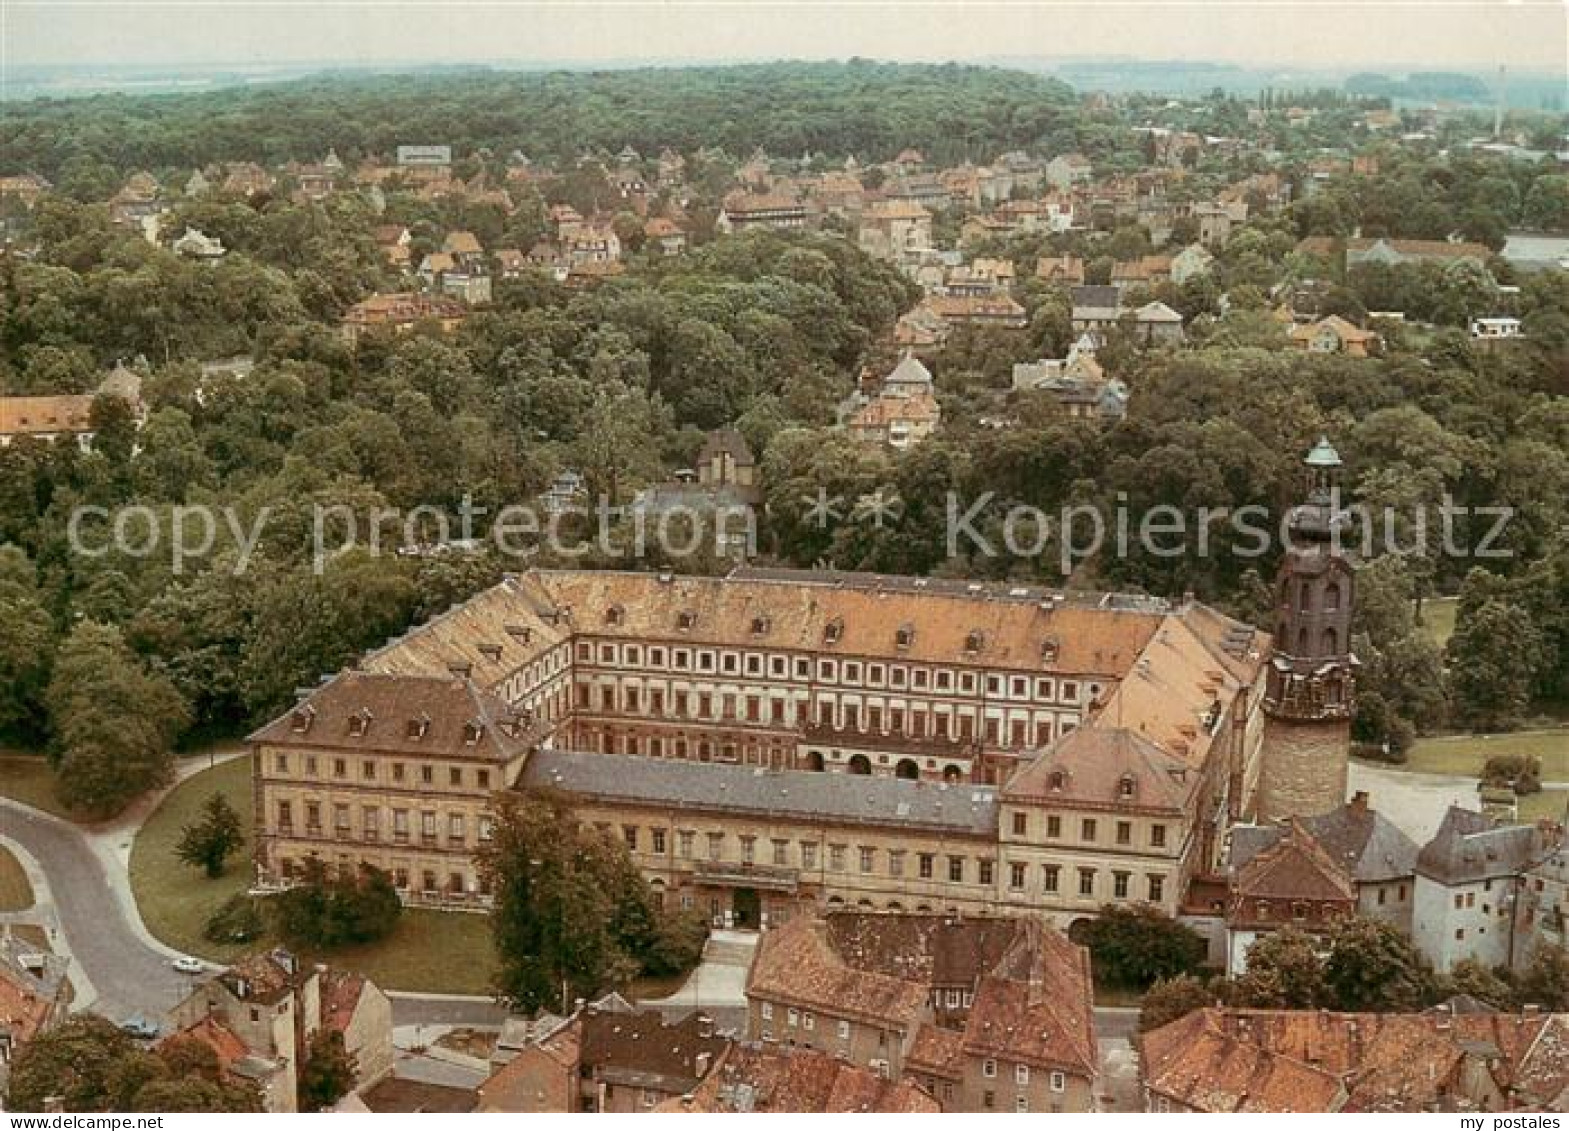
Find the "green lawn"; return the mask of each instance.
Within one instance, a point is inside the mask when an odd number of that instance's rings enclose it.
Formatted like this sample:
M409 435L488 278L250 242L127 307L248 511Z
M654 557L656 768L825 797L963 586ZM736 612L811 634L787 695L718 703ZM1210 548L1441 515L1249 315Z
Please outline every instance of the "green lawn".
M69 820L73 818L57 798L54 791L54 773L47 760L41 755L11 754L0 754L0 795L22 802L33 807Z
M1503 734L1424 738L1414 744L1403 767L1408 770L1475 777L1479 775L1487 758L1492 755L1530 754L1541 760L1543 781L1569 781L1569 727L1550 730L1526 731Z
M1565 817L1566 805L1569 805L1569 790L1545 790L1537 793L1525 795L1518 799L1518 807L1517 820L1521 823L1533 823L1539 819L1548 818L1561 822Z
M1429 598L1421 604L1422 619L1421 627L1440 648L1445 646L1454 631L1458 606L1458 598Z
M34 893L20 862L10 850L0 845L0 912L24 911L34 904Z
M213 881L178 860L174 851L183 827L195 820L209 794L221 791L238 812L244 829L252 828L253 809L249 758L241 758L194 775L170 793L137 835L130 861L131 881L144 922L152 933L172 947L216 961L226 961L273 942L268 938L244 945L212 944L201 933L210 914L227 899L244 890L250 877L248 844L230 863L225 875ZM383 988L446 993L487 994L492 958L488 919L482 915L406 910L393 934L377 943L310 957L364 973Z

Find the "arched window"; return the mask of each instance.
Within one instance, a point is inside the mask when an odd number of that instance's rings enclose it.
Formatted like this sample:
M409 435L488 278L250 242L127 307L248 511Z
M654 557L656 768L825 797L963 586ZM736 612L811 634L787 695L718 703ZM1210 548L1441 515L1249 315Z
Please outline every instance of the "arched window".
M1338 635L1336 629L1332 627L1324 629L1322 638L1323 642L1323 652L1327 655L1333 655L1338 653Z
M1340 585L1336 582L1331 582L1325 590L1325 596L1324 607L1326 612L1339 612L1341 601L1341 592Z
M1303 612L1307 612L1311 610L1312 604L1312 591L1310 583L1304 579L1299 586L1299 610Z
M1297 652L1299 656L1306 655L1308 651L1308 629L1304 626L1298 631Z

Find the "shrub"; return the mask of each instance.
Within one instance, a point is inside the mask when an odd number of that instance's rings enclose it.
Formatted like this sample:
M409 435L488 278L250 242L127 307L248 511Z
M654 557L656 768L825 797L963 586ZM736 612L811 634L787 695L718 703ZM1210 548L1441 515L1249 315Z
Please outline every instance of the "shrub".
M239 893L227 900L210 915L204 927L204 937L214 943L227 944L248 942L262 934L265 925L260 901L243 893Z
M284 939L295 946L333 947L371 942L384 937L396 927L402 905L388 874L364 864L356 874L329 876L319 861L310 861L303 882L272 898L274 924Z

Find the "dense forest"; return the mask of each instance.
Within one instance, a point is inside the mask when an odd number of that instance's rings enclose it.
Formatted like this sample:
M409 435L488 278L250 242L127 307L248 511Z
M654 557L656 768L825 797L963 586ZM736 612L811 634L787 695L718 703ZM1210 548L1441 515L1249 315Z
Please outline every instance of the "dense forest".
M516 149L534 158L569 159L586 150L632 147L650 155L667 146L681 153L712 146L743 157L757 148L789 156L825 151L881 161L912 145L942 162L989 158L1006 149L1040 144L1071 121L1069 90L1054 80L1013 71L957 65L895 65L856 60L836 63L538 73L472 73L322 80L190 95L124 96L34 102L9 109L0 123L0 149L5 162L68 184L94 166L133 168L192 167L214 161L252 160L270 164L318 159L332 147L348 162L368 153L387 153L400 144L446 144L467 155L487 148L502 156Z
M891 329L921 291L891 264L868 256L834 217L816 231L715 235L712 219L734 165L700 160L699 146L888 157L911 145L939 163L1024 148L1044 159L1076 147L1115 170L1147 160L1136 125L1205 109L1080 106L1047 80L994 70L853 63L561 75L405 77L190 95L25 104L0 123L4 159L55 180L55 191L7 216L22 253L0 257L0 394L89 392L118 359L143 374L141 427L111 397L97 399L93 449L21 439L0 451L0 737L53 751L68 802L109 812L165 773L171 743L240 732L358 654L526 563L496 555L347 552L313 569L312 508L496 507L533 500L568 468L616 504L692 465L707 430L737 427L758 457L767 506L758 537L763 559L797 565L1006 578L1199 596L1263 624L1275 559L1220 553L1097 555L1064 575L1054 535L1031 557L948 551L947 497L985 501L974 525L996 537L1007 507L1286 507L1302 495L1301 455L1323 433L1341 450L1349 498L1409 515L1419 505L1512 506L1505 558L1382 555L1361 571L1362 738L1400 748L1419 725L1510 726L1569 695L1569 274L1512 275L1506 264L1339 268L1297 250L1304 235L1472 236L1496 248L1513 223L1569 224L1569 181L1553 167L1459 155L1389 153L1374 172L1339 171L1315 192L1239 225L1205 277L1130 292L1130 305L1158 297L1187 318L1185 346L1148 350L1114 328L1099 357L1132 391L1126 420L1097 427L1010 390L1013 363L1063 355L1074 341L1066 289L1032 277L1039 255L1081 255L1099 283L1115 263L1159 250L1142 227L988 237L967 249L1013 262L1024 328L960 327L930 359L945 417L937 436L905 452L863 443L834 426L834 410L863 372L892 368ZM571 289L542 273L496 280L495 296L450 333L370 334L352 349L337 331L345 309L372 292L407 288L372 236L377 225L407 225L417 259L461 227L491 249L538 240L554 203L588 209L611 198L604 168L578 154L632 144L648 157L667 144L687 155L691 250L663 257L642 246L639 216L608 217L627 238L626 273L590 289ZM317 160L331 146L347 161L414 141L453 145L464 170L498 172L513 148L563 162L555 179L515 189L512 208L390 187L379 206L356 190L312 202L277 193L181 195L191 168L225 160ZM210 549L188 559L70 551L70 518L80 507L147 507L146 533L167 541L184 505L229 507ZM1318 355L1292 348L1272 307L1311 282L1321 311L1364 323L1370 310L1407 310L1379 356ZM198 262L113 221L105 201L140 168L159 175L172 201L165 231L199 227L230 249L219 262ZM1178 188L1197 200L1264 167L1257 154L1197 161ZM1459 629L1447 657L1419 630L1414 602L1440 593L1462 596ZM811 499L859 500L883 491L901 503L879 523L814 521ZM1484 348L1471 341L1466 320L1501 309L1521 316L1525 338ZM1247 106L1219 97L1207 115L1246 125ZM711 549L675 564L692 571L728 568ZM1312 128L1355 135L1350 106ZM236 354L255 362L238 375L202 367ZM113 530L108 516L84 527L95 546ZM571 564L630 564L597 549ZM1475 546L1484 520L1468 519L1459 540ZM1437 536L1401 522L1402 545ZM961 218L940 212L934 229L956 233ZM1179 228L1167 251L1195 238Z

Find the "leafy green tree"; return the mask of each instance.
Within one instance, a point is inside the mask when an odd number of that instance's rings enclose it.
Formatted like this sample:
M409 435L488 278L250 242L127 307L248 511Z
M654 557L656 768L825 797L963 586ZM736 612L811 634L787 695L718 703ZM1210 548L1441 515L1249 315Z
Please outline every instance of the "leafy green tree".
M297 1108L304 1113L328 1110L354 1087L357 1068L354 1055L347 1050L341 1031L324 1026L313 1035L307 1047L297 1082Z
M1173 978L1157 980L1145 994L1141 1002L1138 1026L1140 1032L1147 1032L1175 1021L1197 1010L1218 1004L1218 997L1202 980L1191 975L1179 975Z
M1533 951L1527 966L1519 978L1517 996L1522 1003L1536 1004L1549 1011L1561 1012L1569 1009L1569 949L1540 941Z
M1515 989L1509 982L1474 959L1467 958L1455 963L1448 973L1438 980L1435 996L1467 995L1490 1005L1499 1010L1509 1010L1515 1005Z
M55 642L54 622L48 611L31 562L19 547L0 544L0 734L26 739L38 737L43 728L41 701L48 677L50 656Z
M45 697L54 738L52 753L58 772L59 797L71 808L103 816L116 812L140 794L165 783L171 773L173 744L188 722L187 709L179 694L166 679L146 672L117 629L88 620L78 624L59 651Z
M244 832L239 815L223 795L215 792L209 796L204 805L202 818L184 827L176 849L179 859L190 866L202 868L209 879L222 876L228 858L244 844Z
M1081 942L1088 948L1097 980L1107 985L1145 990L1160 979L1170 979L1196 971L1203 962L1207 948L1201 936L1148 904L1129 907L1108 904L1084 927Z
M1402 1012L1418 1009L1431 990L1431 974L1409 941L1388 923L1355 916L1339 924L1331 936L1329 953L1324 963L1324 985L1335 1007L1345 1011Z
M1231 1004L1254 1008L1289 1009L1321 1008L1331 1000L1326 980L1324 960L1320 958L1317 944L1313 937L1293 927L1286 927L1260 938L1248 949L1244 972L1232 982Z
M1450 684L1457 715L1467 724L1487 729L1507 729L1517 725L1530 700L1543 648L1538 628L1529 613L1517 605L1501 599L1488 599L1472 610L1462 606L1457 616L1457 626L1445 650L1450 672Z
M580 826L563 798L548 792L532 792L498 799L494 835L480 850L477 862L497 894L491 920L499 966L496 985L502 998L518 1009L569 1008L564 1003L625 982L638 973L686 968L701 952L698 923L681 920L667 922L621 841Z
M7 1107L17 1111L44 1111L45 1101L55 1097L68 1112L100 1112L126 1110L116 1089L116 1077L124 1061L139 1052L135 1043L106 1019L93 1014L77 1014L44 1032L19 1049L11 1065L7 1094Z
M356 873L343 870L330 874L321 862L313 858L306 862L302 880L269 900L274 925L287 942L298 947L330 948L368 943L386 937L397 926L402 910L401 900L388 874L370 865L362 863Z

